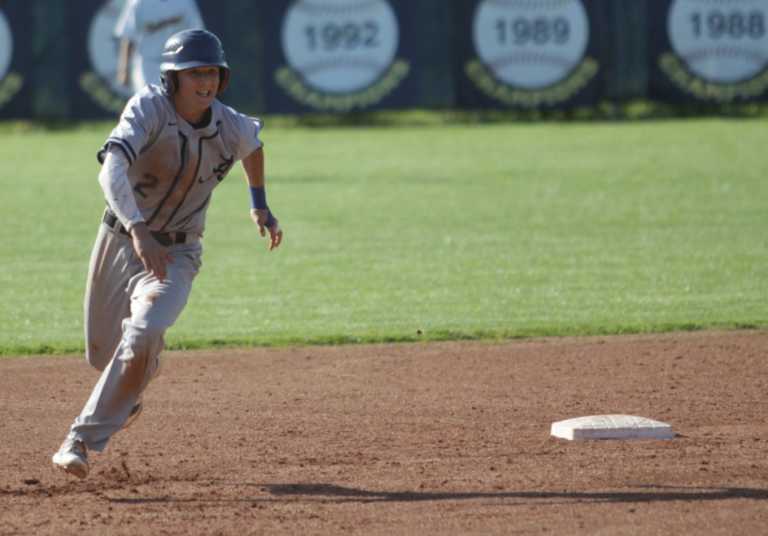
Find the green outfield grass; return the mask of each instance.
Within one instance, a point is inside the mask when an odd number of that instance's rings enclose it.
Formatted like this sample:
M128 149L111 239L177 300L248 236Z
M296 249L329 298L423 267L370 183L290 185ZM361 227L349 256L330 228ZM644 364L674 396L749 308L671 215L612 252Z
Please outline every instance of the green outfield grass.
M221 345L395 341L641 332L689 329L768 326L768 130L764 120L709 120L609 123L450 124L391 128L291 128L267 125L265 133L270 204L286 229L284 247L269 254L248 218L248 195L239 165L217 190L209 213L203 268L184 314L168 334L169 347ZM88 258L103 204L96 178L98 167L94 154L112 125L104 123L51 131L0 126L0 159L3 163L0 240L0 354L77 351L82 347L82 297Z

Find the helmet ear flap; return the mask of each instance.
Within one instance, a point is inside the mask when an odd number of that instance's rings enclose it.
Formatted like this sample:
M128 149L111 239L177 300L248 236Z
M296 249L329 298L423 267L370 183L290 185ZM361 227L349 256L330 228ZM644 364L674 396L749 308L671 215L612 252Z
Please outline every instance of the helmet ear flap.
M168 96L172 96L176 91L178 87L178 77L176 71L166 71L161 73L161 83L164 93Z
M227 88L229 83L230 73L229 69L224 67L219 67L219 87L217 95L223 93Z

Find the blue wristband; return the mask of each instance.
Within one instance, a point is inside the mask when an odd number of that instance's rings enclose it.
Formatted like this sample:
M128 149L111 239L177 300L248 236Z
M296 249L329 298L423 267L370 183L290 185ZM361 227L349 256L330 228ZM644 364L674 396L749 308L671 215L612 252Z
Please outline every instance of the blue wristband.
M258 187L250 186L251 202L251 207L255 209L268 209L266 201L266 195L265 190L263 186Z

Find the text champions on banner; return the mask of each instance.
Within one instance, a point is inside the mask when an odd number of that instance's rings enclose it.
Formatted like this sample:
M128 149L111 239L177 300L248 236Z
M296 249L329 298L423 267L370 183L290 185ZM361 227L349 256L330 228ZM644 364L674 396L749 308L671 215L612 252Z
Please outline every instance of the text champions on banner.
M768 3L764 0L672 0L667 17L667 33L672 50L658 55L658 67L677 88L699 99L720 102L755 99L765 95L768 90Z
M464 66L464 72L482 93L505 105L531 108L543 105L557 105L570 100L587 86L599 73L599 62L586 54L590 38L589 18L581 0L480 0L474 13L472 28L472 38L476 57L469 60Z
M13 57L13 37L11 26L1 8L0 10L0 109L10 102L16 94L18 94L24 84L24 78L18 73L10 71Z
M408 61L396 57L400 40L398 20L388 0L297 0L290 5L283 18L281 36L282 51L288 65L277 68L274 72L275 83L297 102L320 111L342 112L373 107L401 85L412 69Z

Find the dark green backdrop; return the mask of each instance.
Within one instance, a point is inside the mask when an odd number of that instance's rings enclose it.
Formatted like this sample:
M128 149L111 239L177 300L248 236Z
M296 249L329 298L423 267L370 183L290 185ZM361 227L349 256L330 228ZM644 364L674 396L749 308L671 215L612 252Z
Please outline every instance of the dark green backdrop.
M388 0L396 14L401 34L396 57L408 67L393 86L371 101L349 99L337 94L310 93L309 98L297 98L276 82L276 72L286 64L280 40L283 15L295 0L197 0L207 27L218 34L224 42L233 74L230 88L222 100L246 112L256 114L274 113L341 112L372 109L520 108L589 106L605 100L648 98L671 102L720 102L765 100L768 94L767 64L753 78L732 84L696 80L695 74L686 70L685 58L677 57L667 33L667 17L675 0L581 0L589 17L590 35L587 53L593 62L593 72L563 98L540 99L493 77L493 73L481 66L470 35L473 17L481 0ZM89 33L95 16L108 0L0 0L0 13L11 28L13 48L11 66L0 74L0 118L82 119L117 116L127 96L116 93L94 66L88 51ZM762 14L749 13L753 42L761 42ZM485 76L485 89L467 75L471 61ZM738 8L736 0L722 0L717 6L727 18ZM701 12L701 21L708 21L713 17L711 10Z

